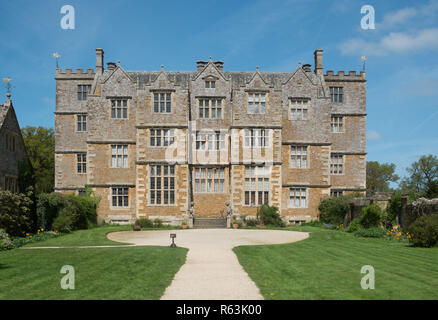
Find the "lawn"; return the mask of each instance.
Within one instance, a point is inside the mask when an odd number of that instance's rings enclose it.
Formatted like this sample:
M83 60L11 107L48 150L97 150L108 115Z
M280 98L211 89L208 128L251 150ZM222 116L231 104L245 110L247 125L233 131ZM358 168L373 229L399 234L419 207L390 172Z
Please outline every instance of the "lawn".
M289 229L299 231L311 231L310 237L305 240L291 244L260 246L241 246L233 249L237 256L239 261L251 278L259 288L265 299L425 299L438 299L438 248L417 248L411 247L404 243L383 239L360 238L348 233L312 227L297 227ZM375 273L375 290L362 290L360 283L361 279L364 275L359 272L364 265L370 265L374 267Z
M175 274L185 262L187 249L178 248L145 246L143 247L79 248L47 249L16 249L8 251L0 252L0 299L159 299L170 284ZM113 231L125 230L129 227L117 226L111 226L87 230L77 231L67 235L45 241L32 244L39 246L103 245L116 244L106 238L106 233ZM63 275L60 271L63 265L70 265L74 267L75 273L75 290L61 290L60 282Z

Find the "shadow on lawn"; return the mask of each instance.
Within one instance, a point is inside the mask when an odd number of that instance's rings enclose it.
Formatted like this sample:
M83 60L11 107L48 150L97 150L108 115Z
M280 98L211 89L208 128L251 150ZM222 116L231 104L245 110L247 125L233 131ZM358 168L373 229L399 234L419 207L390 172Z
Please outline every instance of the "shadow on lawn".
M7 265L0 262L0 270L9 268L11 267Z

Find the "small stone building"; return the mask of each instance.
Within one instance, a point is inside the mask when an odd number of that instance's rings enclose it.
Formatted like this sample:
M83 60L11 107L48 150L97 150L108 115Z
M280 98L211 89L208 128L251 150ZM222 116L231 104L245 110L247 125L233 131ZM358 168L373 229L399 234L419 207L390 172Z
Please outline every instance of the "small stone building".
M366 177L366 87L365 72L345 71L323 73L323 49L314 51L315 67L313 71L308 63L288 72L261 72L258 67L249 72L225 71L223 61L198 61L193 71L143 71L127 71L118 63L109 62L104 70L104 51L96 48L96 69L56 70L55 155L55 190L64 193L82 193L87 185L102 199L99 208L99 218L114 222L129 222L139 217L158 218L175 223L185 220L192 201L196 217L218 217L225 211L225 202L229 201L235 215L255 215L258 206L264 203L277 206L284 218L291 222L316 220L321 198L353 192L364 192Z
M10 93L8 93L5 104L0 104L0 190L8 190L14 192L25 191L23 190L19 190L18 178L19 174L19 163L27 158L25 147L20 128L10 97Z

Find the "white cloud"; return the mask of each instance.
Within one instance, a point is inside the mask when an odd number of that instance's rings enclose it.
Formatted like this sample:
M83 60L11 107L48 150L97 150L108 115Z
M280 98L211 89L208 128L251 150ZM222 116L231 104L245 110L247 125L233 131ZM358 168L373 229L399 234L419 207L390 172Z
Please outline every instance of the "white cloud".
M376 29L385 29L392 28L399 25L408 25L409 20L416 18L421 18L434 15L438 12L438 0L432 0L427 4L416 7L408 7L397 10L393 12L390 12L384 15L382 22L376 24Z
M429 29L424 29L414 34L410 34L405 32L392 32L380 39L380 41L374 42L361 39L351 39L344 42L339 46L341 53L346 55L351 54L364 54L368 56L378 56L387 55L391 53L400 53L415 52L438 49L438 28L431 28Z
M367 134L367 139L370 140L377 140L381 138L380 134L376 131L368 131Z

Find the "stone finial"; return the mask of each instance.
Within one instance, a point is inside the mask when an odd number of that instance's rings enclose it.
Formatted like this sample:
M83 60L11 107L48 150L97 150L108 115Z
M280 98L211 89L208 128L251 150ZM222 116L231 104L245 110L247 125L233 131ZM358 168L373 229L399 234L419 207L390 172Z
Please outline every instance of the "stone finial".
M120 60L118 60L118 67L120 67Z
M298 62L298 67L301 68L301 62Z
M259 66L256 66L256 72L259 72Z
M161 65L161 70L163 73L164 69L164 65Z

